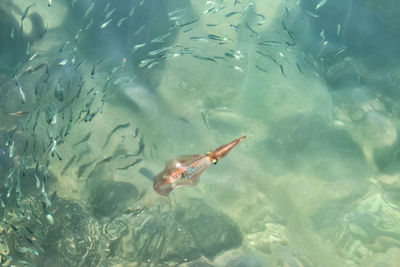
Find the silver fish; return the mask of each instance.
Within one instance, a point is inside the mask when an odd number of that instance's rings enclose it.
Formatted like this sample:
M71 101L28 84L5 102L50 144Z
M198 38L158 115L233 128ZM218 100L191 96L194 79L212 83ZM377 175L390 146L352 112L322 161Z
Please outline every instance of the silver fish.
M107 19L111 17L112 15L116 10L116 8L113 9L106 14L105 17Z
M128 16L129 14L129 17L132 17L135 10L136 6L133 6L129 12Z
M315 10L317 10L323 6L327 3L327 0L322 0L316 5Z
M85 19L93 9L95 5L95 4L93 1L90 6L88 8L85 13L85 17L84 15Z
M68 62L68 60L66 59L61 60L57 65L60 66L65 66Z
M146 25L144 24L142 25L138 28L139 29L135 31L134 34L136 37L138 35L142 32Z
M170 49L172 47L162 47L162 48L155 50L150 51L148 54L150 56L155 56Z
M22 23L27 16L28 13L30 8L36 5L34 4L32 4L28 6L25 10L21 18L21 25Z
M133 54L140 48L144 47L146 44L147 43L142 43L140 44L134 45L132 48L131 53Z
M117 23L117 27L120 27L124 21L128 19L128 17L124 17L120 19Z
M94 21L92 17L90 21L85 28L85 30L89 30L93 24Z
M109 25L110 22L111 24L112 19L109 20L101 25L100 28L101 29L103 29Z
M25 104L26 100L26 98L21 86L19 86L19 94L21 98L23 104Z
M164 42L164 39L168 37L170 34L171 36L171 32L168 32L168 33L160 35L161 36L158 36L150 41L153 43L159 43Z
M29 56L30 52L30 42L27 43L26 51L26 55Z

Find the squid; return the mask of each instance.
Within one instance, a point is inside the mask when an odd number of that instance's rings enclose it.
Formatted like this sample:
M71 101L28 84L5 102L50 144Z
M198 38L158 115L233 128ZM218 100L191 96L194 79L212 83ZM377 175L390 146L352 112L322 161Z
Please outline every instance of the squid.
M194 186L198 184L200 180L200 175L209 167L213 164L217 164L218 161L223 158L241 141L247 137L243 136L227 144L223 145L212 151L205 154L189 155L181 156L173 160L168 161L165 166L164 170L154 177L153 189L160 195L167 196L176 188L182 186Z

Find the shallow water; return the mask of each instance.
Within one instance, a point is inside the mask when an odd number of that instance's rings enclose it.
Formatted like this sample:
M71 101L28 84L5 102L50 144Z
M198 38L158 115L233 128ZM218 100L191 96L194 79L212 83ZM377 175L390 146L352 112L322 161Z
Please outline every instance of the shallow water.
M0 216L0 263L5 266L343 266L396 266L400 260L399 139L400 95L397 91L400 78L399 65L396 55L400 54L400 5L396 0L372 1L279 0L229 1L127 0L115 2L102 0L44 1L3 0L0 4ZM166 162L179 156L206 153L245 134L246 139L236 146L228 156L202 174L200 183L193 187L178 187L167 198L153 191L153 176L162 171Z

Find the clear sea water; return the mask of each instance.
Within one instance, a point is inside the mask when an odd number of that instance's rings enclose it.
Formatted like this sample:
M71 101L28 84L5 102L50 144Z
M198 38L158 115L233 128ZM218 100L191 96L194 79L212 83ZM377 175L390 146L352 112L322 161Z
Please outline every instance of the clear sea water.
M400 2L395 0L264 0L191 0L36 0L0 0L0 261L2 266L308 266L400 266L400 155L399 151L400 99L399 89L400 73ZM162 171L167 161L181 156L206 153L245 134L246 139L236 146L227 157L204 172L197 186L176 188L167 198L153 191L153 176Z

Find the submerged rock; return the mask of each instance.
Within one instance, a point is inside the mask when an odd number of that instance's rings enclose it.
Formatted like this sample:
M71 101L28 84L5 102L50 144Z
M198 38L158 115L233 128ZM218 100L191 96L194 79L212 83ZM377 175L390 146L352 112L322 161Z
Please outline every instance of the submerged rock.
M227 216L221 213L204 203L199 201L190 201L192 202L189 209L181 213L178 213L177 220L187 227L188 230L194 238L202 253L204 255L208 258L214 258L219 252L239 246L242 241L242 235L239 228L236 223Z
M105 259L109 253L108 241L102 237L100 224L92 217L88 213L85 209L78 204L65 200L59 199L53 204L54 208L52 215L54 219L54 224L49 226L47 234L42 246L45 252L39 260L41 266L106 266Z
M117 256L122 258L130 262L149 263L173 263L175 264L187 262L200 258L202 255L209 259L213 259L218 254L224 251L240 246L242 242L242 235L239 228L236 223L227 216L204 203L196 200L191 200L187 209L179 208L173 211L164 212L160 214L148 213L144 213L139 216L133 218L129 225L129 230L125 236L123 236L116 248Z
M119 215L125 211L128 207L129 202L135 200L138 196L139 192L135 186L129 183L122 182L108 181L104 181L94 186L91 192L88 202L92 209L94 215L99 216L114 216Z

